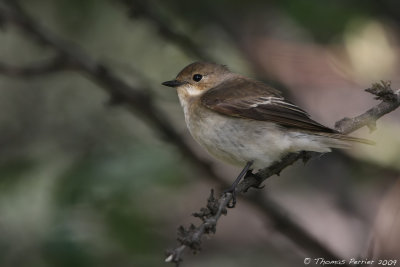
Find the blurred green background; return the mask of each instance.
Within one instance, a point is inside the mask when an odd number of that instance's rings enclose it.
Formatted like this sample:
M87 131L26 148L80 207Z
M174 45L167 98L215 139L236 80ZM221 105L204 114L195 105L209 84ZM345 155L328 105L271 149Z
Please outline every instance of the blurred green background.
M80 73L69 71L25 79L0 75L0 266L164 266L165 250L175 245L176 230L179 225L198 221L190 215L205 204L210 188L216 187L183 158L174 144L164 142L141 118L131 114L124 106L110 107L107 103L109 96L99 87ZM25 0L20 2L24 9L46 28L58 36L77 44L90 56L105 63L121 77L136 88L149 88L151 95L182 135L202 157L212 160L216 170L231 182L239 170L210 159L191 139L185 127L183 115L174 90L159 85L164 81L172 79L185 65L197 60L208 59L229 66L232 70L276 85L319 121L329 126L343 117L359 115L377 103L364 89L382 79L392 81L393 88L399 88L399 42L400 2L387 0L379 1L238 1L216 0L197 1ZM398 195L400 164L400 112L396 111L378 121L378 130L371 134L365 129L359 131L358 135L377 141L376 147L357 146L348 151L327 154L305 165L297 164L267 181L265 189L253 192L275 200L288 210L295 220L336 253L347 259L364 255L373 237L376 256L394 257L400 255L399 217L393 216L400 208ZM238 207L221 219L216 235L203 243L203 251L197 255L185 255L184 266L301 266L308 252L276 232L265 216L239 200ZM0 62L20 66L52 57L54 53L51 47L42 46L12 25L3 25L0 35ZM189 41L176 38L167 30L183 34Z

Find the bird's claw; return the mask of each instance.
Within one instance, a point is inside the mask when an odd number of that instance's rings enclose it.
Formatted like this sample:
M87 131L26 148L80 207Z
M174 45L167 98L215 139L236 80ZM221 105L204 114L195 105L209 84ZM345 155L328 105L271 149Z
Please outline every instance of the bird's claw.
M236 190L237 186L242 178L251 174L252 172L250 169L250 168L253 163L253 161L249 161L240 173L231 186L227 189L223 191L223 193L224 195L228 193L232 194L231 195L231 199L228 201L227 206L229 208L234 208L236 204Z
M225 194L229 193L231 194L231 198L227 204L227 208L234 208L236 204L236 188L229 188L223 191L223 195L227 195Z

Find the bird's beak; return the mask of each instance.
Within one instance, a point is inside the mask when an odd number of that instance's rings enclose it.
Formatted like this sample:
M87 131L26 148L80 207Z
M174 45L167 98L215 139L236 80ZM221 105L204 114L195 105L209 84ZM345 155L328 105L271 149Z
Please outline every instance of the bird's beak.
M162 83L162 85L164 85L170 87L178 87L186 83L184 82L183 82L176 80L170 80L172 81L167 81Z

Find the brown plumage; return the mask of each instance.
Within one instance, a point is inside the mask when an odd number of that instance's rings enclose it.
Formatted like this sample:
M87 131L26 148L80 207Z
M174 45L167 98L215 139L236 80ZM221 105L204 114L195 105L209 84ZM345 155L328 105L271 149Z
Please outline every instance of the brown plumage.
M218 85L210 89L201 96L201 103L208 108L225 115L261 121L267 121L276 123L284 127L297 129L306 132L330 137L345 140L369 144L374 144L373 142L365 139L353 137L341 134L337 131L321 124L311 119L308 113L290 102L284 99L279 91L260 82L244 77L236 77L233 79L229 79Z
M265 168L276 162L280 161L285 155L302 151L330 152L332 148L348 148L350 142L356 142L372 144L369 140L352 137L344 135L311 119L308 113L290 102L284 99L279 91L265 84L231 72L226 66L203 62L195 62L184 68L177 76L175 80L164 82L163 85L176 88L184 113L187 126L194 139L212 155L226 162L244 167L230 188L225 191L232 194L232 204L227 205L232 208L235 204L235 189L241 178L245 176L249 170Z
M329 152L331 148L348 148L351 142L374 144L371 141L342 134L311 119L307 112L285 99L279 91L263 83L232 72L226 66L205 62L195 62L184 68L174 80L162 84L177 88L178 95L184 110L186 123L193 137L214 156L228 162L238 165L243 165L247 162L254 162L253 166L257 168L266 167L286 154L301 151Z

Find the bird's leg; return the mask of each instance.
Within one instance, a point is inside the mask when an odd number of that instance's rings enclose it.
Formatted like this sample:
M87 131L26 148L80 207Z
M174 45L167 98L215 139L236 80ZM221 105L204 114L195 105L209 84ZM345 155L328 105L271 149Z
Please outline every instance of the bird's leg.
M232 194L232 198L230 202L229 202L227 206L228 208L232 208L235 207L236 201L236 188L242 178L247 174L250 169L250 168L253 163L253 161L248 161L245 166L230 187L223 191L223 194L230 193Z

